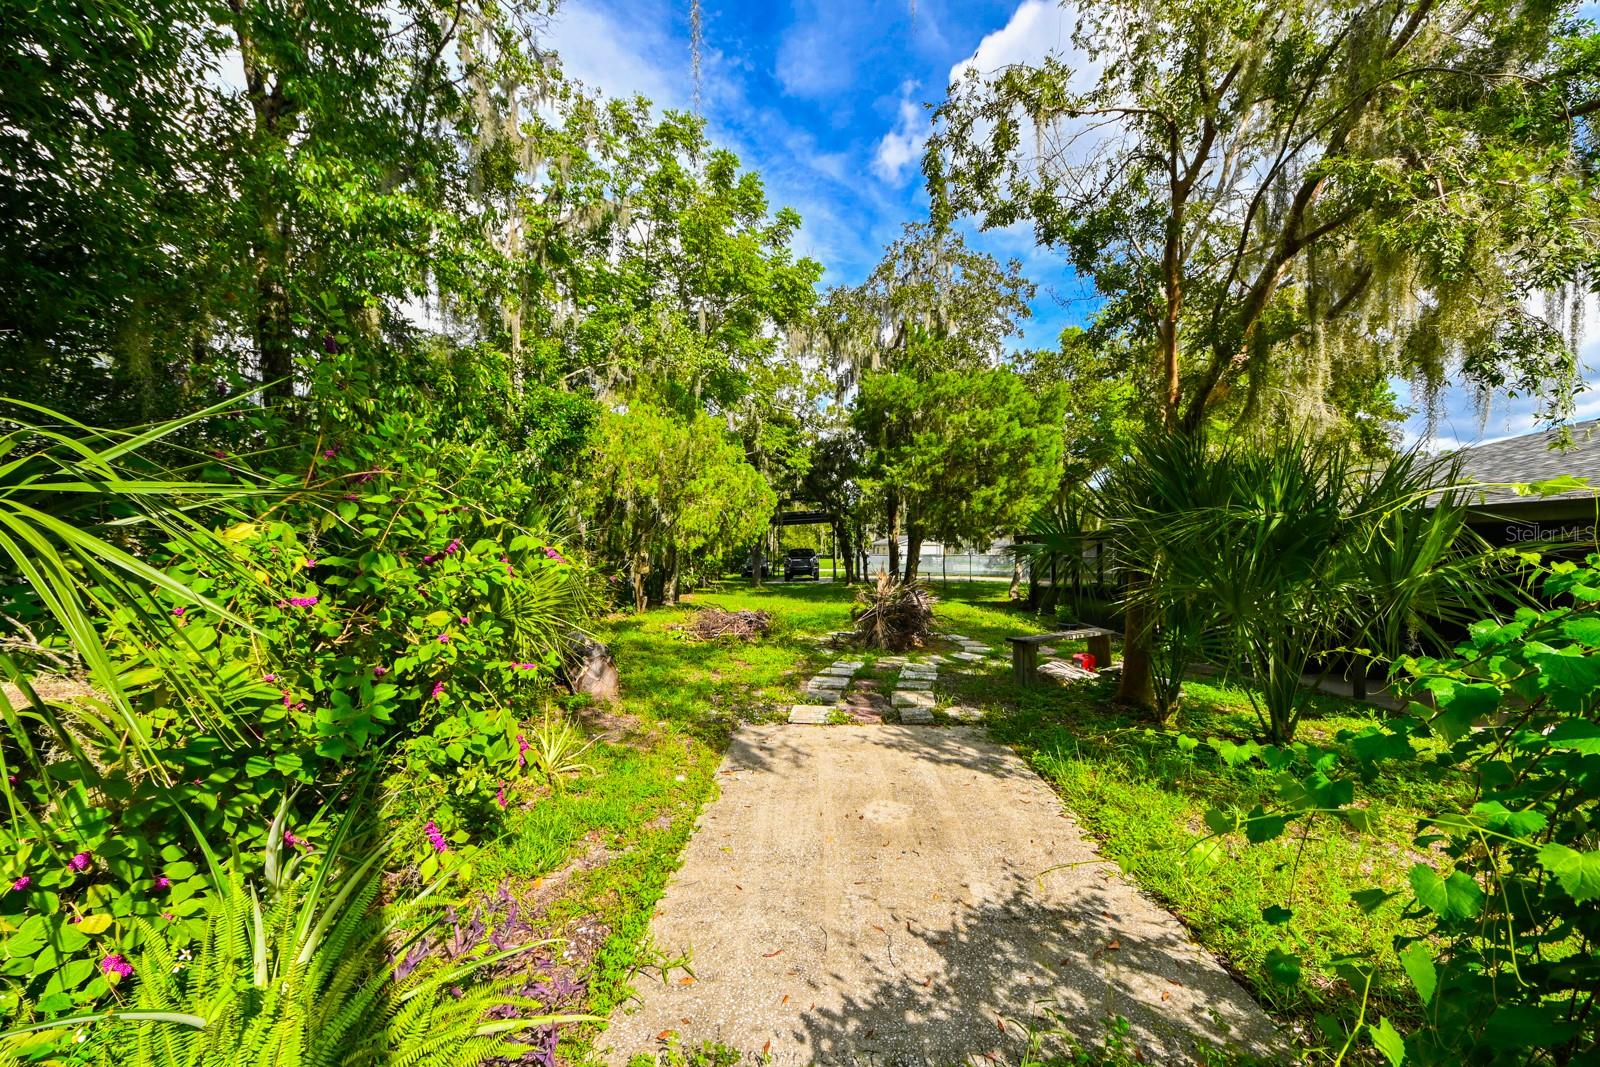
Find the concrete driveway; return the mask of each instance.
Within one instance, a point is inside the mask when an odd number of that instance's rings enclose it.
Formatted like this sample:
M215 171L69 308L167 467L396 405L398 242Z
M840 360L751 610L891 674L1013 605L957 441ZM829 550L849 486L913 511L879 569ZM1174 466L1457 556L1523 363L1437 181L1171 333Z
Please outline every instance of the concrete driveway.
M1247 993L1188 937L1180 922L1130 886L1062 810L1058 797L1021 759L974 728L778 726L749 727L736 735L720 774L722 796L708 807L657 912L652 933L662 950L692 952L693 977L674 971L665 982L639 979L640 1003L620 1011L599 1042L614 1063L659 1049L670 1034L689 1045L715 1041L775 1064L901 1064L1016 1063L1032 1035L1049 1049L1052 1031L1097 1044L1111 1015L1130 1021L1129 1042L1151 1063L1189 1063L1197 1043L1231 1046L1271 1059L1283 1055L1283 1038Z

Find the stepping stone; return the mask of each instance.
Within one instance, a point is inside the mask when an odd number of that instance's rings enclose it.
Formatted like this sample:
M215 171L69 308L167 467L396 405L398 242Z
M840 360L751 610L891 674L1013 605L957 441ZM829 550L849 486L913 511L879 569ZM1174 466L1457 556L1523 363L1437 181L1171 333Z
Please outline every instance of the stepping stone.
M948 633L943 636L962 644L973 640L960 634Z
M788 720L789 724L814 725L824 725L828 724L835 708L827 705L809 705L797 704L792 707Z
M819 677L824 676L848 678L853 677L855 670L848 667L830 666L819 671Z
M918 678L931 680L937 677L937 671L931 668L919 669L913 666L909 666L901 670L900 675L901 679L918 679Z
M842 698L844 690L835 688L815 687L808 687L803 691L807 697L815 700L836 701Z
M929 664L941 664L949 661L943 656L938 654L932 654L923 658L921 662Z
M933 681L928 679L907 679L903 677L897 684L897 688L901 691L931 692L933 685Z
M880 667L885 667L896 668L905 666L907 662L906 658L902 656L894 656L892 657L883 657L876 660L875 666Z
M894 707L903 709L911 707L931 709L935 702L934 695L930 692L903 690L896 690L892 697L892 703Z
M968 662L980 662L986 658L983 655L971 652L959 652L954 654L955 658Z
M946 714L955 720L967 723L975 723L984 721L985 713L980 709L963 705L953 705L946 709Z
M839 660L830 665L830 669L848 669L852 671L858 670L864 665L863 661L851 661Z
M935 722L932 713L929 709L920 707L905 707L900 710L900 722L904 724L927 725Z

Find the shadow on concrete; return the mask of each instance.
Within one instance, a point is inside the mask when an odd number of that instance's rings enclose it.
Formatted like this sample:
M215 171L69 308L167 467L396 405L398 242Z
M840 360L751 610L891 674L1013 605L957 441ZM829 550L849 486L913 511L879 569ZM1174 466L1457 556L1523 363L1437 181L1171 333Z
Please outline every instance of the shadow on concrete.
M1061 1059L1078 1050L1102 1051L1111 1043L1151 1064L1171 1064L1225 1058L1214 1053L1227 1049L1235 1061L1270 1060L1284 1051L1281 1039L1226 976L1200 960L1179 930L1127 930L1119 920L1124 901L1102 890L1075 893L1072 904L1048 903L1031 881L1017 877L999 898L966 910L951 929L924 929L910 923L874 931L880 944L863 946L881 968L879 980L847 990L838 1004L803 1011L787 1029L785 1044L805 1049L807 1062L920 1064L1001 1063ZM828 986L847 976L825 971L818 984Z
M693 951L693 977L643 989L637 1010L617 1015L604 1039L615 1064L670 1043L718 1042L774 1064L934 1064L1040 1062L1075 1048L1099 1049L1118 1020L1126 1020L1125 1049L1151 1063L1197 1063L1207 1047L1230 1047L1264 1059L1285 1058L1279 1031L1224 969L1190 940L1180 922L1129 885L1062 811L1058 797L1015 754L970 727L762 727L736 733L721 774L724 796L708 808L657 914L653 935L667 952Z
M875 731L874 744L892 752L913 753L920 760L967 769L1000 779L1038 780L1033 771L1006 749L987 740L987 734L981 728L960 726L905 726L889 725L839 726L746 727L733 734L722 771L737 773L802 768L810 759L809 738L803 738L794 731L867 729Z

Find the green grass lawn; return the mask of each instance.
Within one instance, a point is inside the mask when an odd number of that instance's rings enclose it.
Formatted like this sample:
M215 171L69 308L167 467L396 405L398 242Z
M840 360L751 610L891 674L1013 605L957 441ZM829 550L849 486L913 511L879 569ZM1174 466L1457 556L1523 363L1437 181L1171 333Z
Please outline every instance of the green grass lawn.
M1406 871L1419 858L1410 845L1417 819L1440 786L1419 776L1385 775L1363 790L1374 800L1376 831L1362 835L1329 818L1298 826L1275 841L1249 846L1238 835L1212 839L1203 819L1207 809L1274 804L1278 776L1260 767L1229 768L1206 744L1185 753L1178 737L1245 741L1260 734L1247 691L1195 680L1186 684L1183 705L1173 721L1160 728L1115 709L1110 685L1095 682L1022 688L1013 683L1008 660L996 659L982 673L952 674L942 684L945 700L984 708L994 736L1017 747L1058 790L1069 810L1135 882L1162 901L1279 1017L1290 1021L1307 1045L1325 1041L1314 1022L1317 1013L1349 1013L1355 994L1332 974L1329 964L1340 957L1384 950L1405 927L1399 899L1365 915L1350 899L1351 891L1367 888L1404 889ZM952 582L941 611L950 629L1002 647L1004 635L1039 630L1039 622L1008 605L1003 588L976 591ZM1341 730L1360 730L1381 711L1320 694L1312 698L1299 735L1306 740L1327 740ZM1407 980L1395 966L1381 972L1374 988L1378 1011L1396 1019L1414 1016L1419 1007ZM1266 966L1268 953L1277 947L1306 959L1305 978L1292 988L1275 983ZM1262 911L1276 904L1294 913L1285 926L1267 922Z
M1375 783L1380 832L1363 836L1326 824L1255 847L1227 838L1208 846L1203 814L1211 806L1270 802L1276 783L1265 770L1228 768L1204 745L1186 754L1177 737L1246 739L1257 730L1245 692L1193 682L1177 719L1162 730L1118 713L1100 682L1021 689L1012 680L1004 637L1050 627L1007 601L1003 583L952 583L936 587L941 628L992 644L1001 653L976 671L943 671L938 691L941 707L957 702L985 709L995 736L1017 747L1060 793L1067 807L1136 883L1160 899L1272 1009L1314 1045L1313 1015L1349 1009L1350 991L1328 976L1329 960L1387 945L1401 924L1395 902L1365 916L1348 898L1352 888L1403 886L1413 820L1431 785L1397 778ZM742 722L779 720L799 698L804 679L838 656L815 638L847 626L852 590L838 583L778 583L759 589L732 579L675 607L608 618L597 634L611 646L622 678L622 701L609 709L569 700L572 710L600 740L583 759L593 769L510 813L504 838L484 848L473 879L483 888L508 884L541 903L551 935L588 939L586 1009L604 1015L661 964L647 941L648 921L702 806L715 792L715 771L731 732ZM773 631L766 639L695 641L682 628L703 605L772 613ZM1343 701L1318 697L1302 728L1311 735L1362 726L1371 712ZM1289 947L1309 960L1304 982L1291 989L1273 983L1265 966L1269 950ZM1401 979L1384 973L1377 988L1381 1012L1397 1018L1412 1011ZM590 1031L568 1037L565 1054L579 1063L590 1057ZM1268 905L1286 905L1294 914L1287 926L1274 926L1261 916Z

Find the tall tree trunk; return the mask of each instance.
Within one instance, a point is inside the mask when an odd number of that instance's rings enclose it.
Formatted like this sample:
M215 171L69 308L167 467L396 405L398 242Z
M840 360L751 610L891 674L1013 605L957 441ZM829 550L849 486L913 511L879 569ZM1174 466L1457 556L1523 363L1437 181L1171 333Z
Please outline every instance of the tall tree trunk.
M915 580L918 575L923 538L920 528L913 522L907 522L907 546L904 579L908 583Z
M635 610L641 615L648 609L648 595L646 580L648 568L647 557L642 553L635 553L630 562L629 574Z
M1148 621L1144 606L1130 599L1124 609L1123 663L1116 700L1140 710L1153 712L1156 706L1149 641ZM1130 576L1130 582L1146 580L1141 577Z
M679 560L676 545L669 547L663 575L662 601L668 605L677 605L679 601Z
M899 502L897 494L891 491L887 503L887 538L888 570L891 575L899 574L900 566L899 537Z
M267 394L279 399L291 398L294 392L293 323L288 281L289 228L285 216L287 205L280 187L278 159L287 155L289 140L297 125L299 105L286 94L281 74L275 78L268 59L257 49L252 27L241 0L230 0L233 28L239 49L254 126L250 149L256 171L254 187L248 191L255 214L255 229L251 237L251 262L255 301L254 342L262 381L271 383ZM288 5L291 18L303 18L303 5L296 0Z
M1023 576L1023 561L1021 555L1014 555L1011 579L1008 590L1008 597L1013 603L1023 599L1020 593Z

